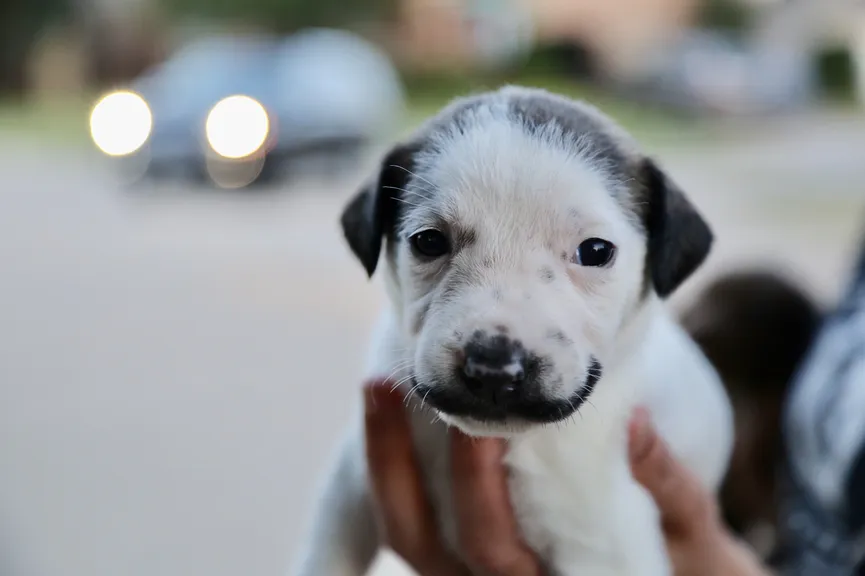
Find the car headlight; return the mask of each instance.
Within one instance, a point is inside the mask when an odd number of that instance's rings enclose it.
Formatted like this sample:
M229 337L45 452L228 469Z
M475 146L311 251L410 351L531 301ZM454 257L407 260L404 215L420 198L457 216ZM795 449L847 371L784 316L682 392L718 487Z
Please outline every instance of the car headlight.
M124 156L134 153L144 145L150 136L153 123L153 118L149 105L140 95L129 91L118 91L107 94L99 100L92 110L90 117L90 132L92 140L101 151L110 156Z
M235 95L222 99L211 110L206 118L205 132L208 143L212 150L222 157L233 159L245 158L259 151L266 142L270 129L269 115L263 105L253 98L243 95Z

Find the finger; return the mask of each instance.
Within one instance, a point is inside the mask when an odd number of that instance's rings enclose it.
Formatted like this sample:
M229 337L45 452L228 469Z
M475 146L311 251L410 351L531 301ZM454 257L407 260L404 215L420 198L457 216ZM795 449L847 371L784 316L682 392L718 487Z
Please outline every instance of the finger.
M379 520L388 545L423 576L434 574L459 574L460 569L445 551L440 541L434 515L425 493L419 469L416 463L410 426L404 407L402 394L391 390L390 384L377 382L365 387L365 415L366 453L372 491L378 508Z
M629 426L629 455L632 472L636 480L646 488L658 506L665 529L682 534L703 530L711 521L714 509L713 500L693 474L674 458L668 447L651 423L649 414L645 409L639 408L635 411Z
M454 429L451 435L451 447L455 506L462 552L476 573L500 576L533 576L541 574L541 567L535 556L524 544L511 507L505 467L502 462L506 447L502 441L486 438L471 438Z

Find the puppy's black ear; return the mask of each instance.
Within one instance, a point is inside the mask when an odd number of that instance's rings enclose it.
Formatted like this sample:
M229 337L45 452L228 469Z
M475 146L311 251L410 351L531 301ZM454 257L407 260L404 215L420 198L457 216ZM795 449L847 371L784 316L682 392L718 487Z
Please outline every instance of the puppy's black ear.
M364 267L370 278L376 269L384 238L392 233L395 226L398 200L411 174L413 159L416 148L406 145L400 145L391 150L382 162L378 172L350 201L343 211L341 218L341 224L344 235L352 251Z
M642 167L642 179L648 195L645 216L648 239L647 265L649 276L657 294L663 298L671 294L704 262L710 251L713 241L713 233L706 222L676 184L650 160L646 158Z

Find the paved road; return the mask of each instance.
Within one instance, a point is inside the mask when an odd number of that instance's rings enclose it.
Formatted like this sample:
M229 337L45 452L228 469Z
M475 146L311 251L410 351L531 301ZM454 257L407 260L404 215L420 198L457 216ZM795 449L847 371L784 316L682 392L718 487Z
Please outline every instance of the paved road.
M132 193L120 189L98 161L80 153L23 146L0 141L0 574L7 576L275 576L281 574L311 506L315 483L344 424L352 415L367 330L382 300L376 283L369 284L340 241L335 216L358 180L296 183L290 191L272 195L208 194L175 188ZM712 220L721 240L705 277L744 260L772 259L804 278L819 296L830 299L841 280L859 223L865 220L865 133L862 122L824 120L752 129L700 149L657 152Z

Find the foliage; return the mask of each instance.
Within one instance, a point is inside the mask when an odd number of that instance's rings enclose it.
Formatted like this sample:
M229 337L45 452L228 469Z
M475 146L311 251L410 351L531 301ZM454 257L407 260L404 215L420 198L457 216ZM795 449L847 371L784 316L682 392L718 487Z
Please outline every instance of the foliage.
M590 80L595 78L598 74L596 67L595 56L589 47L576 41L549 44L539 44L531 51L522 67L525 72L542 75L564 75L569 77Z
M7 93L20 96L25 84L27 58L31 47L38 37L39 33L49 24L61 18L68 17L71 11L71 5L65 0L1 0L0 5L0 93Z
M308 27L338 27L349 26L353 23L387 18L395 13L397 0L202 0L163 0L169 10L182 14L250 23L275 32L287 33Z
M820 86L826 96L832 99L844 100L852 98L855 90L855 75L853 58L848 48L841 46L829 46L816 54L816 65Z
M753 8L748 6L741 0L703 0L697 19L700 26L734 35L740 35L750 30L753 24L754 15Z

